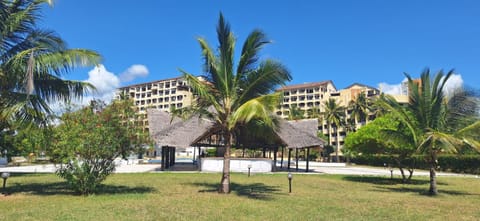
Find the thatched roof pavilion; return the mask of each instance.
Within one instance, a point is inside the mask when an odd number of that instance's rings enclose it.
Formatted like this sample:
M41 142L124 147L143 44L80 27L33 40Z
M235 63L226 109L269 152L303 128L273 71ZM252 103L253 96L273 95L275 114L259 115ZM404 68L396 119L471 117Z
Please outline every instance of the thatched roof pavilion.
M214 127L214 123L209 120L197 117L193 117L184 121L178 118L172 118L169 113L154 109L148 109L147 112L150 130L150 135L157 145L170 148L175 147L197 147L204 146L217 147L222 146L217 139L218 129ZM289 149L289 162L290 160L290 153L293 148L298 155L298 149L309 149L315 147L323 147L325 142L316 136L318 125L317 119L305 119L307 120L288 121L280 120L279 128L275 130L275 153L279 146ZM175 157L169 156L173 162ZM237 143L243 143L240 139ZM307 162L307 172L308 170L308 160ZM264 144L264 146L273 146ZM172 149L164 149L169 151ZM298 162L297 167L298 170Z

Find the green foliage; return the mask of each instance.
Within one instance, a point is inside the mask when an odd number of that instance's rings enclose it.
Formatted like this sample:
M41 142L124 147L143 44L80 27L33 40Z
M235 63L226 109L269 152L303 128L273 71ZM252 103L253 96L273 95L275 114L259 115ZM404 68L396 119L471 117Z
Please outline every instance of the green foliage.
M30 123L45 123L51 112L49 104L59 101L65 102L75 98L82 97L88 89L94 89L90 84L79 81L64 80L62 76L77 67L96 65L101 61L98 53L84 49L69 49L66 43L53 31L40 28L37 23L41 18L41 11L45 5L52 2L47 0L27 1L0 1L0 9L0 58L0 121L20 121Z
M439 155L437 169L441 171L450 172L461 173L476 174L480 174L480 154L474 155ZM384 164L391 165L396 165L396 161L392 157L392 155L357 155L352 158L352 162L359 165L366 165L382 167ZM427 170L430 169L430 165L426 162L423 155L414 155L406 159L404 159L402 163L410 165L414 165L416 169L423 169Z
M129 111L121 108L129 109L133 106L122 106L115 102L104 109L99 109L97 104L82 109L78 111L64 114L61 119L62 123L54 129L53 141L49 153L53 160L62 166L56 173L61 177L66 179L71 188L84 195L94 193L98 185L110 174L114 171L115 167L114 161L116 157L126 156L144 141L136 137L134 132L140 129L134 125L127 124L128 119L123 114Z

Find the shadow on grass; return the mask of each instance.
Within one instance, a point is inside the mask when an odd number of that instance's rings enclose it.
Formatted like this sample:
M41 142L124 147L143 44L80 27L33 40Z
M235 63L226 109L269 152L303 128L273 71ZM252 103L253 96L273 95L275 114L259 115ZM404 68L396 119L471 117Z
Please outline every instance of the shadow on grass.
M379 185L395 185L399 184L412 185L424 185L429 184L429 180L425 180L411 179L412 180L406 182L405 184L402 180L403 179L396 178L392 179L388 177L370 176L344 176L343 179L348 181L365 183L369 183ZM437 181L437 185L449 185L446 183Z
M428 191L428 187L402 187L398 188L390 187L385 187L377 186L378 190L378 191L389 192L412 193L416 193L420 195L427 196L436 197L431 195L430 195ZM438 189L439 195L450 195L457 196L476 195L480 195L478 194L474 194L463 191L447 190Z
M10 186L7 185L6 192L10 194L25 193L35 195L45 195L43 196L52 195L80 195L69 188L66 182L53 182L51 183L30 183L26 184L14 183L10 184ZM156 190L151 187L133 187L118 185L107 185L101 184L95 193L95 195L121 194L138 194L154 192Z
M245 197L253 199L262 200L272 200L275 195L281 195L280 188L277 186L271 186L260 183L241 184L237 183L231 183L230 186L232 194L236 194L238 196ZM208 192L217 193L219 185L218 183L192 183L196 186L204 187L205 188L198 191L200 192Z

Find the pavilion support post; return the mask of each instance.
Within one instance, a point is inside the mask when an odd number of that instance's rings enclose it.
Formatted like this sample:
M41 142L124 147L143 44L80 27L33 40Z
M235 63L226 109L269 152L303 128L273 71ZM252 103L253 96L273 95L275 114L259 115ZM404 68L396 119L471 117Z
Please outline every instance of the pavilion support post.
M174 147L170 147L170 159L169 163L170 161L170 166L173 166L175 163L175 149Z
M262 149L262 154L263 158L266 158L266 149L265 145Z
M299 160L298 155L298 148L296 148L295 151L296 165L296 171L298 171L298 158Z
M201 170L201 160L202 162L201 153L201 148L199 145L198 150L198 156L197 167L200 172Z
M196 156L195 151L196 153L196 149L197 148L193 147L193 151L192 162L193 166L195 164Z
M169 160L170 162L170 150L168 146L166 146L165 148L164 146L165 157L164 155L165 159L165 169L168 169L170 165Z
M281 159L281 168L283 168L284 155L284 151L285 147L284 146L280 147L282 148Z
M242 158L245 158L245 147L246 146L242 145Z
M166 147L162 146L161 149L161 170L164 171L166 166Z
M276 171L277 155L278 147L274 147L274 151L273 162L273 166L272 171L274 172Z
M309 172L309 158L310 148L306 148L306 172Z
M288 163L287 167L288 171L290 171L291 157L291 151L293 150L289 148L288 151Z

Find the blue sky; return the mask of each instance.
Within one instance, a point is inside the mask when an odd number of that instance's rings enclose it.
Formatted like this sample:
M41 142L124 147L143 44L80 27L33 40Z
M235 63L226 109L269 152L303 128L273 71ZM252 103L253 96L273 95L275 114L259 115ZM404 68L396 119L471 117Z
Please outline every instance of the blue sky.
M99 52L104 57L103 66L92 71L93 67L79 69L65 77L69 79L88 80L102 89L103 96L110 93L115 87L180 76L179 67L193 74L200 74L202 61L196 37L205 37L213 47L217 45L215 30L219 12L223 12L238 40L237 47L238 51L249 32L256 28L262 29L274 41L263 50L263 57L277 59L288 67L293 76L292 84L330 80L340 89L356 82L377 87L382 83L383 90L394 90L404 78L404 71L417 78L426 66L433 71L455 69L457 74L454 81L478 88L480 79L480 1L429 1L425 0L379 1L334 0L326 1L295 1L277 0L273 1L235 0L231 1L209 0L172 0L102 1L84 0L80 1L56 0L53 8L45 8L41 26L55 31L73 48L88 48Z

